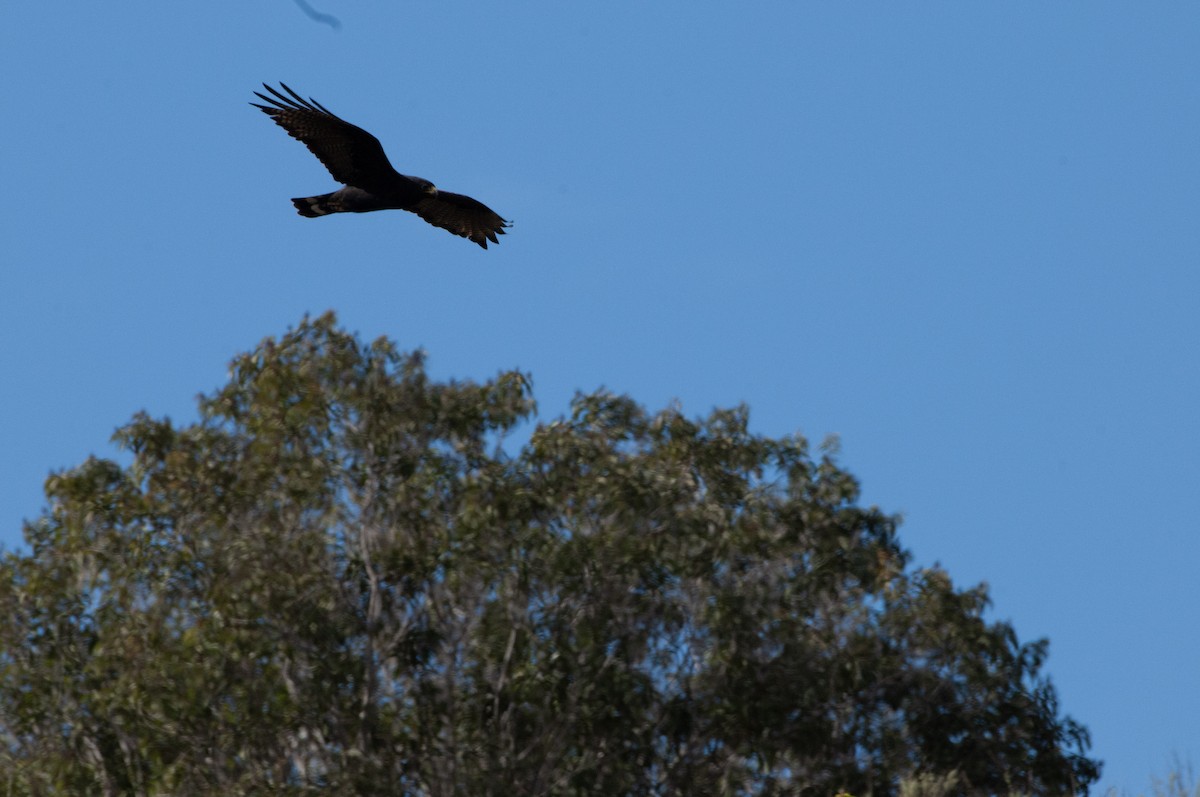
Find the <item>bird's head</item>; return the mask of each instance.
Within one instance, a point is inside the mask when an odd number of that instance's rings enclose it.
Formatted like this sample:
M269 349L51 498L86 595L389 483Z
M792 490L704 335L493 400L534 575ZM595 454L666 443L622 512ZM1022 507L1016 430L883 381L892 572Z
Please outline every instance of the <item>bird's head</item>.
M438 190L433 183L425 179L417 178L416 182L419 184L423 192L433 197L438 196Z

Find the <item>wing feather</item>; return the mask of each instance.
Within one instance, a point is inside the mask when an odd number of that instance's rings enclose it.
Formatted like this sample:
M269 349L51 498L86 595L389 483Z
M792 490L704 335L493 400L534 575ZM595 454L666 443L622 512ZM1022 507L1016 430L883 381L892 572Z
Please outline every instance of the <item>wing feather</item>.
M374 193L383 193L393 187L400 176L391 165L378 139L368 132L340 118L311 98L306 100L281 81L281 85L290 97L264 83L264 87L272 96L253 92L268 105L251 103L269 116L291 136L302 142L321 162L338 182Z
M488 242L498 243L497 236L503 234L511 224L482 203L467 196L439 190L437 194L425 196L417 203L414 212L428 223L470 240L486 249Z

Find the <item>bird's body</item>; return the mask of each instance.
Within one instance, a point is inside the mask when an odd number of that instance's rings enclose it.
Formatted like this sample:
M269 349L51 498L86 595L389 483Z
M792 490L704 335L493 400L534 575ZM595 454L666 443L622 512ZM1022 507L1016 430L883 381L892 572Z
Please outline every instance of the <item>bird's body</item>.
M467 196L438 190L429 180L401 174L392 167L378 139L366 131L339 118L314 100L306 100L281 82L289 97L264 84L271 97L254 92L269 105L250 103L268 115L292 136L306 145L344 188L324 195L291 199L299 214L306 217L316 217L336 213L399 209L413 212L429 223L471 240L486 249L488 241L498 243L497 236L504 233L509 223L485 205Z

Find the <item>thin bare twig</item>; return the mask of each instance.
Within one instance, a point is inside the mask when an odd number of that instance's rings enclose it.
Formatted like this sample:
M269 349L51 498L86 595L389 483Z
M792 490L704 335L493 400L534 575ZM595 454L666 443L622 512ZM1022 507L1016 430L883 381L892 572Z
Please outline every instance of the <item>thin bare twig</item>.
M340 29L341 23L337 18L331 15L320 12L315 9L305 0L293 0L304 12L308 16L315 21L328 25L336 30Z

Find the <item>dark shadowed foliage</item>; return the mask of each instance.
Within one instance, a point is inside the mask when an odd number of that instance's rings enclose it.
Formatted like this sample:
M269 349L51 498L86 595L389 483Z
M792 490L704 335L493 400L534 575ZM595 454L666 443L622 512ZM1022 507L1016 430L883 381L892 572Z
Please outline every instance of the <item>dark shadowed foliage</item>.
M419 354L401 354L385 339L366 345L324 316L233 361L229 385L201 401L201 422L185 427L139 415L116 436L133 457L128 468L97 458L48 480L49 510L26 530L29 552L8 554L0 565L0 764L8 794L294 794L533 795L896 794L902 777L953 776L962 793L1082 794L1098 775L1084 728L1059 713L1054 690L1040 673L1046 644L1021 644L1009 626L982 620L984 589L958 590L943 570L910 568L891 516L859 505L857 481L828 456L814 456L800 438L751 435L741 407L690 420L672 408L652 415L628 398L602 393L577 396L568 418L540 423L524 446L501 441L535 412L528 377L509 371L484 384L430 381Z

